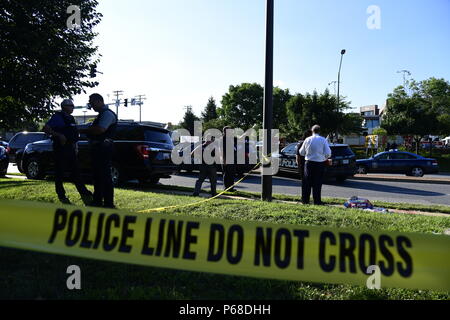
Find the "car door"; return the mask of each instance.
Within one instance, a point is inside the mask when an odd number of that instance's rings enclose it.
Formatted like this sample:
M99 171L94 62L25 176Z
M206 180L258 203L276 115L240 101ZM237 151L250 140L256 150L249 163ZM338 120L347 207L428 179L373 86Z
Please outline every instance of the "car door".
M295 143L288 145L287 147L282 150L280 161L280 167L281 167L286 170L291 171L297 171L298 167L296 161L296 155L295 153L297 144Z
M393 159L391 160L392 166L392 172L395 173L402 173L409 172L412 167L413 167L415 158L406 153L402 152L395 152L397 153L393 153L389 156Z
M84 174L91 174L92 170L92 165L91 156L89 150L89 145L86 134L80 134L80 136L79 140L77 144L78 148L78 155L77 159L79 164L80 171ZM79 129L88 127L86 125L81 125L77 128Z
M372 162L371 166L372 166L370 171L372 172L381 173L391 173L392 171L392 166L390 158L390 153L387 153L387 152L380 155L376 156Z

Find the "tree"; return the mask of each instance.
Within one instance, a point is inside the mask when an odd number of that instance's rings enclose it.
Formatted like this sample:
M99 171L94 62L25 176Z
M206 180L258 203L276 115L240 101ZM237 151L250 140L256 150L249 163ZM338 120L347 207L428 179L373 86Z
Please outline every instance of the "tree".
M194 135L194 122L200 120L192 111L192 106L186 106L186 111L184 115L183 119L179 124L182 128L186 129L191 133L189 134Z
M229 86L229 92L224 95L222 99L222 107L218 111L220 117L224 119L227 124L235 128L240 128L244 130L257 127L262 127L263 117L264 87L256 83L243 83L237 86ZM273 91L273 128L278 129L284 128L286 121L286 103L292 97L288 89L285 90L275 87Z
M88 80L92 70L98 62L96 56L97 48L91 43L97 34L93 32L93 28L99 23L102 15L96 11L97 0L48 0L44 1L32 0L25 1L3 0L0 9L0 127L9 129L20 126L23 122L38 121L48 117L55 105L55 99L59 97L68 97L85 92L85 88L95 87L98 83ZM67 14L67 8L72 5L77 5L80 9L81 24L80 28L68 28L67 21L72 14Z
M300 138L306 130L318 123L321 127L321 131L324 136L336 133L344 134L355 133L361 133L362 119L359 114L346 113L342 112L349 107L345 99L341 99L338 107L336 107L336 97L330 94L327 89L323 94L318 94L315 90L312 94L306 93L305 95L299 94L292 97L288 102L286 106L287 110L287 120L289 128L289 132L288 137L295 140Z
M251 128L256 124L262 124L263 104L263 90L262 86L256 83L242 83L241 85L235 86L231 85L228 92L222 97L222 107L218 111L219 115L231 126L235 128L240 128L244 130Z
M203 112L201 113L202 121L206 123L207 122L218 118L217 109L216 103L214 98L212 97L210 97L206 106Z
M431 78L420 82L412 81L409 84L409 88L405 88L401 86L395 88L393 92L388 95L388 100L386 110L382 120L382 127L386 129L389 134L400 135L413 135L416 147L416 153L418 153L419 144L422 138L428 135L448 134L450 127L450 83L442 79Z

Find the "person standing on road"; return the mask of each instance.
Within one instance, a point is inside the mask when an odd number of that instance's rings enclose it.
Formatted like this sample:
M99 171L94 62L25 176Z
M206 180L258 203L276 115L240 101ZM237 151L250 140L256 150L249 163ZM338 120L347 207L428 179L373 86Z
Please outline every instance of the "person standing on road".
M92 94L89 98L89 105L99 114L90 126L85 129L80 129L80 133L85 133L88 137L89 141L90 151L93 166L94 188L94 192L92 206L111 208L115 208L114 203L114 188L111 173L113 146L113 137L118 121L116 114L112 111L104 104L104 100L102 96L98 94Z
M63 181L65 170L69 171L71 179L75 185L84 203L88 206L92 201L92 194L85 186L81 179L77 159L77 143L79 139L79 135L74 117L71 115L75 107L71 99L65 99L61 104L62 111L56 112L46 124L42 130L50 136L53 142L53 152L55 164L55 189L60 201L65 204L71 204L70 200L66 196Z
M227 130L228 132L228 136L231 136L232 129L228 126L223 128L222 159L222 167L224 187L226 189L230 188L232 189L227 190L234 193L235 189L230 187L234 186L234 182L236 174L236 151L237 153L236 144L237 138L233 136L227 139ZM230 141L233 145L230 154L227 154L227 145Z
M194 156L195 152L198 148L202 148L202 163L200 166L200 171L198 180L196 182L194 191L193 196L199 196L200 191L203 183L206 178L208 178L210 182L211 186L211 193L212 197L216 196L217 173L216 162L211 163L209 164L205 162L205 156L204 152L206 147L213 143L214 143L214 137L208 135L205 138L205 142L202 144L200 144L192 151L191 156ZM215 150L213 150L211 154L212 157L215 158Z
M313 199L315 205L322 205L321 196L321 192L325 167L325 163L331 155L331 150L327 141L327 140L319 135L320 131L320 125L315 125L311 128L313 135L305 140L299 152L301 156L305 156L305 163L304 178L302 181L302 204L309 204L310 199L311 189L313 190Z
M303 135L302 140L297 144L296 151L296 162L298 167L300 178L301 179L303 180L304 176L305 158L305 157L300 155L300 149L306 139L312 135L312 133L311 129L307 129Z

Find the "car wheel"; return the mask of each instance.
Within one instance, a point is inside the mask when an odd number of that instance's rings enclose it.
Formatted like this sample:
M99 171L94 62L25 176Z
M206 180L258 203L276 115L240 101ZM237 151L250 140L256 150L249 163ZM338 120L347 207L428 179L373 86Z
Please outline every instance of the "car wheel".
M424 174L424 172L422 168L418 167L413 167L415 168L412 168L410 173L411 173L412 176L417 177L422 177Z
M357 167L357 174L367 174L367 168L364 166L361 165Z
M40 180L44 178L45 175L43 167L39 160L36 158L31 158L27 163L25 169L25 173L28 179Z

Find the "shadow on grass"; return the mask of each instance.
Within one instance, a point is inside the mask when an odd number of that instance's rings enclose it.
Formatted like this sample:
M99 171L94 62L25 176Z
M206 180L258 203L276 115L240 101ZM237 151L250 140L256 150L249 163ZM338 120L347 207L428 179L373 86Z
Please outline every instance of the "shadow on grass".
M19 187L24 187L32 185L36 185L38 184L37 182L23 181L3 181L1 182L0 183L0 189L4 188Z

